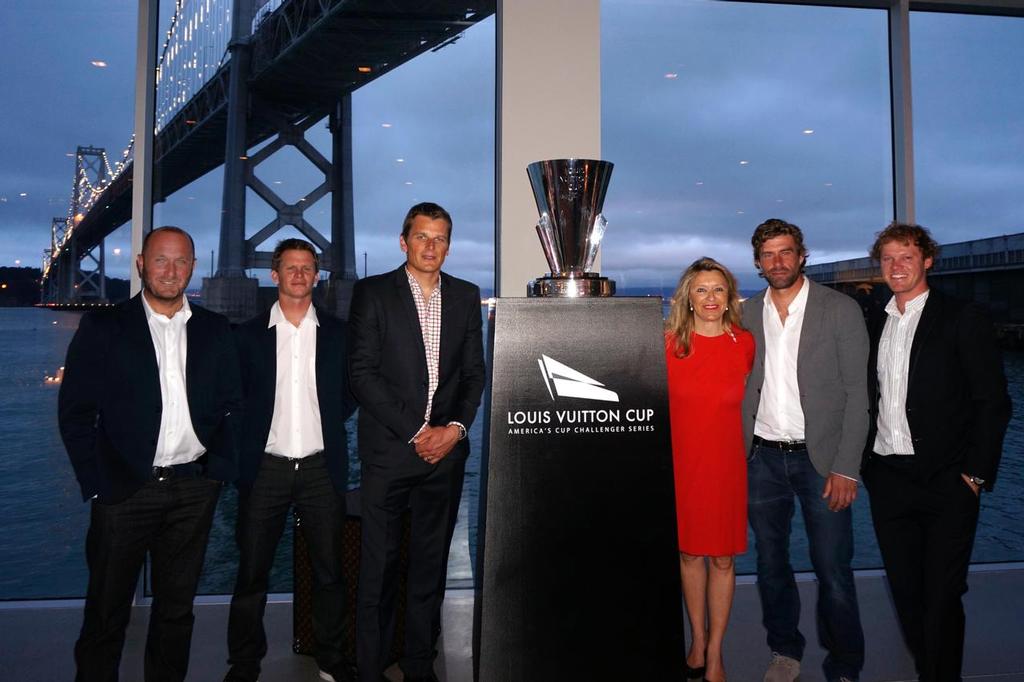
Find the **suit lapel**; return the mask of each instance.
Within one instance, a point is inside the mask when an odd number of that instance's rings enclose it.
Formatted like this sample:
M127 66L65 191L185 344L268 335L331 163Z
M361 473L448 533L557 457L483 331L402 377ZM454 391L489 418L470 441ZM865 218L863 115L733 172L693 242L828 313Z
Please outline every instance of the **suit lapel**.
M810 279L805 276L806 284L809 288L800 333L798 352L798 374L800 365L799 358L804 357L811 347L819 343L822 335L821 330L824 313L824 307L820 303L816 285Z
M269 309L261 319L258 349L261 366L254 368L257 376L261 377L263 384L260 388L263 395L271 396L271 413L273 409L273 398L276 392L276 376L277 344L276 327L269 327L270 315Z
M763 354L764 338L763 313L764 297L768 294L762 290L761 294L754 296L744 303L745 308L749 307L746 312L749 322L749 330L754 336L759 354Z
M206 339L196 320L195 311L185 324L186 337L186 395L191 414L193 406L197 404L193 390L203 382L198 377L201 356L207 351L204 347Z
M942 298L940 293L932 290L927 299L915 332L910 354L908 374L908 387L912 385L915 371L922 347L925 343L935 324L941 317Z
M408 327L407 333L410 337L418 350L418 363L422 368L422 372L426 376L426 356L423 336L415 303L404 265L395 270L395 278L396 294L400 301Z
M317 397L322 417L325 413L323 401L329 390L328 384L339 381L338 377L330 376L327 366L327 353L321 350L332 346L328 343L327 336L330 333L324 323L325 312L319 308L315 308L320 323L316 328L315 369L315 379L317 391ZM322 418L322 429L327 421Z
M457 302L451 290L450 281L448 277L442 273L441 277L442 289L441 308L442 306L438 373L440 382L448 364L446 360L453 342L452 333L454 329L455 310Z
M162 400L159 381L159 368L156 353L142 301L140 293L128 303L125 313L125 322L122 326L129 347L139 350L134 356L139 364L137 377L148 384L147 389L150 394L154 396L157 405L162 405Z

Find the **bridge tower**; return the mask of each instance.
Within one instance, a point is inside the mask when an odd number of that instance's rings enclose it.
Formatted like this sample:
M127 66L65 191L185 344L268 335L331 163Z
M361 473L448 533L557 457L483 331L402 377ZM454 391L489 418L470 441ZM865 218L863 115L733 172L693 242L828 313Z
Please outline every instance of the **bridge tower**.
M206 305L236 321L247 319L260 310L258 281L245 275L248 268L270 269L273 236L284 227L291 225L320 250L320 270L330 272L330 278L318 286L319 296L326 307L339 316L346 317L352 289L356 277L352 197L351 127L351 101L348 95L341 96L331 111L315 110L296 117L285 108L250 93L248 87L252 58L251 28L253 13L253 0L234 0L232 20L233 34L229 49L231 54L229 82L222 210L218 262L215 276L203 279L203 299ZM255 174L255 167L286 146L293 147L323 173L325 179L292 204L284 200ZM246 188L250 189L274 210L276 216L250 237L246 238ZM271 122L276 130L276 136L250 158L246 143L247 123L254 115ZM305 132L327 115L332 135L332 160L327 160L305 137ZM305 211L329 193L331 197L331 225L329 238L305 217Z
M77 302L86 300L106 303L105 249L103 240L89 248L82 248L75 236L73 227L81 221L91 202L93 193L99 189L107 178L108 165L104 148L88 146L78 146L76 153L75 182L72 198L71 213L70 266L67 270L70 286L68 300Z
M47 256L58 255L51 263L43 293L44 301L54 303L70 303L86 301L106 303L105 252L103 240L89 247L83 247L74 229L83 219L93 197L108 177L108 165L104 149L90 146L79 146L77 150L70 212L67 218L53 218L51 226L51 243Z

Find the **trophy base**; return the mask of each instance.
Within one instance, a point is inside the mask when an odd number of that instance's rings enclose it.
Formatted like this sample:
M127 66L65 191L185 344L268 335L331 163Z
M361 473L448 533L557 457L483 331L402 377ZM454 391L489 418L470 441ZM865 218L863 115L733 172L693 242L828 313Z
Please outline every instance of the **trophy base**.
M584 273L583 275L562 277L558 276L548 276L539 278L527 284L527 297L573 298L596 297L612 297L615 293L615 282L605 277L592 273Z

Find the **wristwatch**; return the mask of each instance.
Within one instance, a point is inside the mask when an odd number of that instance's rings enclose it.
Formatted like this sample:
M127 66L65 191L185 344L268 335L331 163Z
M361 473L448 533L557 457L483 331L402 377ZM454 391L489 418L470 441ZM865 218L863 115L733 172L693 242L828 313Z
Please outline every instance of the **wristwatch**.
M980 488L987 482L983 478L971 475L968 475L968 478L972 483Z

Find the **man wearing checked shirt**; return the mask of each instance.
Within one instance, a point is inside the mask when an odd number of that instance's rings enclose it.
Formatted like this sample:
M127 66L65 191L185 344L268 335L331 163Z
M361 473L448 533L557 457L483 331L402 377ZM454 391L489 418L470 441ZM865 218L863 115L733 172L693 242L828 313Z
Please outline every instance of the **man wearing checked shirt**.
M349 380L360 409L358 438L361 462L361 556L357 611L357 660L361 682L381 682L394 632L394 610L401 517L407 508L411 512L408 586L404 650L399 661L406 682L436 681L433 667L446 575L447 558L459 502L468 447L466 434L477 412L485 381L479 287L441 272L450 244L452 225L450 214L435 203L418 203L408 211L399 241L407 261L394 271L360 280L355 286L349 321Z

